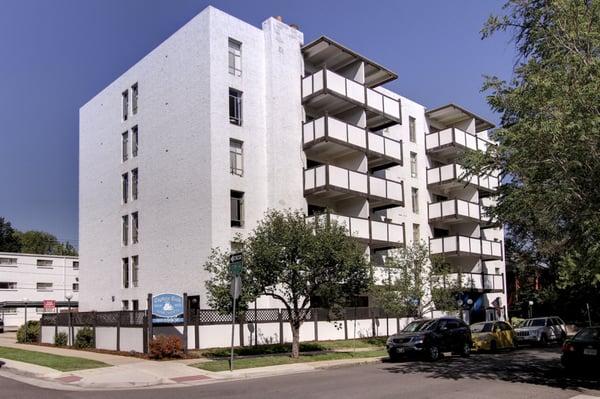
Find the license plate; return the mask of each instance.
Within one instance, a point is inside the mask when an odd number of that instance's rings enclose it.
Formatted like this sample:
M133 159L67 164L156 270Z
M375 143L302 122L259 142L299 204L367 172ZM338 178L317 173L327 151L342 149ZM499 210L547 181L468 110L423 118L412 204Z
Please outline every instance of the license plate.
M405 349L403 347L399 347L398 349L397 347L397 353L404 353Z
M597 356L598 352L597 349L586 348L585 347L583 352L585 356L586 355Z

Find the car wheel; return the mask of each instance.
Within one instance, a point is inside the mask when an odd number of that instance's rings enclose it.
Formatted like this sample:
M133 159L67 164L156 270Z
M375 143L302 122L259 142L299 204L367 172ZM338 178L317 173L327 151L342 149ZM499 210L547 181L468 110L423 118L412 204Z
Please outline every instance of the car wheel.
M497 345L496 341L492 341L490 344L490 350L492 353L496 353L497 351Z
M427 351L427 358L431 361L436 361L438 360L440 356L440 352L438 347L436 346L430 346Z
M540 346L546 347L548 344L548 340L546 335L544 334L542 334L539 342Z
M460 355L460 356L465 357L469 357L471 352L471 346L469 342L464 342L461 348Z
M400 356L397 354L393 352L388 352L390 361L395 362L399 361L400 360Z

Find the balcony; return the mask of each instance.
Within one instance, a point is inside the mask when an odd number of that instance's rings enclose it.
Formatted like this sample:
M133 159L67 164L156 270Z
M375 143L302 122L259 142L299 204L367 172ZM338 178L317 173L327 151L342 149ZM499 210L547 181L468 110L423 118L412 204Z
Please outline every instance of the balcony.
M485 218L485 214L478 203L457 199L450 200L428 204L428 218L430 223L433 222L440 221L448 223L472 222L476 222L478 223L482 221L482 217Z
M432 255L438 254L446 256L473 256L482 258L484 260L502 260L502 241L491 241L480 238L457 235L452 236L437 238L433 238L429 240L429 248Z
M325 116L303 124L303 140L304 150L310 158L323 162L332 159L344 156L354 151L359 151L367 154L369 170L375 170L382 169L402 164L402 142L372 132L349 123L344 122L329 116Z
M504 282L504 275L502 274L463 273L452 273L444 276L437 276L437 284L441 287L448 285L453 285L458 282L460 287L470 291L481 292L495 292L500 293L505 291Z
M302 79L302 102L306 107L307 113L314 117L319 117L327 113L333 115L345 112L355 107L360 107L365 109L367 117L367 127L373 130L378 130L401 122L401 106L400 101L369 88L360 83L342 76L325 68L324 68Z
M499 184L499 178L491 175L475 176L466 177L466 171L460 164L451 164L429 169L427 171L427 182L428 186L437 186L444 189L449 189L463 187L467 184L471 184L475 186L480 190L492 193L497 191Z
M322 200L329 200L338 201L358 196L368 199L370 207L374 210L380 210L398 206L404 206L404 194L403 183L373 176L366 173L354 171L331 165L322 165L304 170L304 193L306 198L311 197L318 198Z
M326 213L316 216L311 216L307 217L307 222L314 223L327 223L334 221L340 225L345 227L349 236L360 240L366 243L373 249L381 250L402 247L405 241L405 237L404 224L398 224L390 222L386 222L365 218L349 216L344 216L331 213Z
M450 128L432 133L426 135L426 149L427 153L443 156L452 156L457 154L458 150L468 149L472 150L485 152L489 146L494 145L492 142L483 139L477 136L456 128Z

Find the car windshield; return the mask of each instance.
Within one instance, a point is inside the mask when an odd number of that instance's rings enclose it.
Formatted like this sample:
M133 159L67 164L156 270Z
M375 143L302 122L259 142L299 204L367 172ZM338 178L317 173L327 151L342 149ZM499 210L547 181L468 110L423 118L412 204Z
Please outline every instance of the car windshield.
M523 324L524 327L544 327L545 325L545 319L528 319L530 320L526 320Z
M584 328L584 329L578 332L573 339L573 340L578 341L589 341L600 340L600 328Z
M433 320L417 320L419 321L414 321L408 324L402 331L405 332L415 332L428 330L435 324Z
M493 323L478 323L470 326L471 331L474 333L486 332L490 332L492 331Z

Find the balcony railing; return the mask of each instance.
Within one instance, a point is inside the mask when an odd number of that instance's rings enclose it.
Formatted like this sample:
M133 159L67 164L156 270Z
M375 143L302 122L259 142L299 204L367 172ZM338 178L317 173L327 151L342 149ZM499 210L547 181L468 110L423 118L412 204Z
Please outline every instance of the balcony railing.
M446 237L430 239L429 244L430 254L442 254L448 256L478 256L485 260L502 259L503 256L502 241L492 241L481 238L458 235L455 235Z
M461 287L469 290L485 292L485 291L492 292L504 292L505 288L504 283L504 275L502 274L463 273L451 273L444 276L437 276L436 282L439 287L449 286L457 283Z
M428 217L430 222L441 220L453 220L470 219L479 222L484 214L482 211L481 206L477 203L456 199L450 200L432 203L428 204Z
M368 153L371 168L371 163L402 165L402 142L372 132L349 123L343 122L335 118L328 116L323 117L308 122L303 125L303 143L306 150L323 144L329 142L356 149ZM329 150L335 152L335 149Z
M401 106L400 101L384 94L367 87L360 83L323 68L316 72L303 78L302 81L302 99L305 104L311 104L313 99L318 99L322 95L331 95L348 102L380 115L396 123L401 123ZM328 111L328 107L336 107L336 104L331 102L327 103L313 104L321 107L323 113ZM377 120L374 124L391 124ZM331 112L335 109L329 109Z
M438 185L442 186L447 185L458 185L468 183L477 186L478 189L493 192L497 191L499 184L499 178L491 175L475 176L466 177L466 171L460 164L450 164L435 168L431 168L427 170L427 183L429 186L434 185Z
M354 171L331 165L322 165L304 170L304 189L305 195L316 195L323 194L329 198L333 197L331 191L339 193L343 196L350 194L364 197L373 202L370 206L382 209L386 207L399 206L404 206L404 194L403 183L390 180L378 177L361 172Z
M346 228L347 232L350 237L366 241L373 247L378 247L390 248L404 246L405 238L404 224L398 224L390 222L386 222L365 218L349 216L344 216L331 213L325 213L320 215L307 217L307 222L312 223L328 223L333 221Z
M426 151L432 153L442 151L445 149L460 148L464 148L486 152L489 145L494 145L489 141L472 134L456 128L449 128L437 132L431 133L426 135Z

